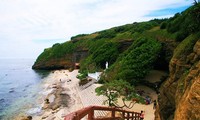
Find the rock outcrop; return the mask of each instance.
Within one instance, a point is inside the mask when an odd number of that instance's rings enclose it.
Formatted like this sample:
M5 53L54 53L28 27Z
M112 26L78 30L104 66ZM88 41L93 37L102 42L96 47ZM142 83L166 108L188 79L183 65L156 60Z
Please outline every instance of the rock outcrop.
M40 61L35 63L32 68L35 69L47 70L60 69L67 69L73 67L74 64L71 58L69 57L65 58L60 58L54 59L50 59L47 61Z
M200 65L200 39L197 39L192 46L192 49L186 47L190 47L190 46L179 44L183 46L176 48L178 49L182 48L182 51L178 50L180 55L176 56L174 55L170 62L169 69L170 69L170 73L169 77L165 83L162 86L160 90L159 103L159 108L158 108L156 113L158 114L159 112L160 116L155 119L168 120L199 120L200 118Z
M70 54L66 54L66 57L54 58L43 61L39 61L34 64L32 68L35 69L51 70L58 69L68 69L72 68L72 70L75 66L75 63L78 63L88 55L88 50L83 50L79 49L81 50L76 50L74 53Z

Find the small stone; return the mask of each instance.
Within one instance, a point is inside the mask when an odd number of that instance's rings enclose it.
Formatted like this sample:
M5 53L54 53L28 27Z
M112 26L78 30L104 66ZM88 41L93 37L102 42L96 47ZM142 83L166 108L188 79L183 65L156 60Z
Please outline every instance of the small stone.
M27 118L28 120L32 120L32 116L27 116Z
M42 119L45 119L49 116L43 116Z
M45 99L45 103L47 104L51 103L49 101L49 99Z

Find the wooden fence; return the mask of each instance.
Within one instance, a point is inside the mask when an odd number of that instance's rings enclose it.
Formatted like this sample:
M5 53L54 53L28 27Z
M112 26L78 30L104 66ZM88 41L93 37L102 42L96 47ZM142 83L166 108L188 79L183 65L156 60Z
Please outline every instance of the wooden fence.
M140 113L135 112L121 109L116 108L112 107L96 106L88 106L90 107L83 108L79 110L69 114L66 116L65 116L64 120L80 120L84 118L86 118L88 120L139 120L140 118ZM111 113L110 117L109 115L103 116L95 116L94 113L95 112L97 111L104 111L109 112ZM119 114L120 112L120 116L116 116L117 111Z

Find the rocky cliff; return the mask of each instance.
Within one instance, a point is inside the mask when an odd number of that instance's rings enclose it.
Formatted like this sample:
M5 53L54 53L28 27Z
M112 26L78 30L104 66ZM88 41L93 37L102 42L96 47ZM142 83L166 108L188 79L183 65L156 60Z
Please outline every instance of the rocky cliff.
M47 61L40 61L34 64L32 67L34 69L50 70L59 69L68 69L74 67L73 65L74 65L73 61L70 57L66 57L64 58L50 59ZM68 55L71 56L73 55Z
M35 69L44 69L48 70L55 69L70 69L70 68L74 69L75 67L75 63L78 63L88 55L88 50L80 49L78 50L77 50L70 54L66 54L65 57L54 58L46 60L41 61L37 61L33 66L32 68Z
M173 57L170 62L169 69L170 69L170 73L169 77L165 83L162 86L160 90L159 103L159 107L157 110L157 114L159 113L161 118L157 117L156 119L167 120L199 120L200 118L200 64L200 41L199 36L197 37L190 37L186 39L175 49Z

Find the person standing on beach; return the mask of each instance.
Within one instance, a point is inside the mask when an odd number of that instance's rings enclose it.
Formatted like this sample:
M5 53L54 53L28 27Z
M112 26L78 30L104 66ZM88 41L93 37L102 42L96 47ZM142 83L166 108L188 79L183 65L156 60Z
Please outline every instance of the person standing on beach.
M140 116L140 120L144 120L144 111L141 111Z

